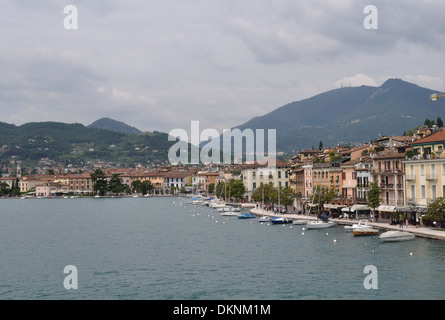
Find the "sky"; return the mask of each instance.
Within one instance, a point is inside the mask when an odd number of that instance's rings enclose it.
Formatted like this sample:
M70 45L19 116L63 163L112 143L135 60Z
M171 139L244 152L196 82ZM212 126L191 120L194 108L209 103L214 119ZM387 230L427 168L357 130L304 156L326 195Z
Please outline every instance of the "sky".
M89 124L102 117L109 117L124 122L141 130L168 132L175 128L190 130L191 121L199 121L200 129L211 128L221 131L241 124L257 116L261 116L291 102L309 98L317 94L344 86L379 86L389 78L398 78L441 92L445 92L445 0L310 0L93 0L38 0L0 0L0 121L20 125L27 122L48 121ZM63 11L68 4L77 8L77 20L73 11ZM363 10L370 4L378 11L372 12Z

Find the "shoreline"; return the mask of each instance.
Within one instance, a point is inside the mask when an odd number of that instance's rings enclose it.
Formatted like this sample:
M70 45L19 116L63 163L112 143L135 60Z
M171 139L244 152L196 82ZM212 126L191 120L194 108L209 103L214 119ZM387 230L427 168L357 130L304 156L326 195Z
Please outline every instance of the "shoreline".
M425 227L405 226L401 229L399 226L391 225L385 222L369 222L369 225L377 229L388 231L395 230L399 231L403 231L412 233L416 236L430 239L441 240L445 240L445 230L437 230ZM273 212L267 211L260 209L252 208L249 212L258 216L262 216L281 217L290 218L296 220L317 220L316 216L310 216L298 214L274 214ZM357 220L335 219L329 219L332 221L340 225L351 225L358 222Z

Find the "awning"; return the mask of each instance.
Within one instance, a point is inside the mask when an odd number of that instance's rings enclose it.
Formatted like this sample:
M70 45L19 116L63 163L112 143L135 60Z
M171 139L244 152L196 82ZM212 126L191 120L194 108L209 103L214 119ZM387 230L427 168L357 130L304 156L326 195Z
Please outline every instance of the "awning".
M341 208L342 212L355 212L357 210L369 210L370 208L366 205L353 205L351 208L351 210L349 210L349 207Z
M395 212L395 206L379 206L377 209L378 211L391 212Z

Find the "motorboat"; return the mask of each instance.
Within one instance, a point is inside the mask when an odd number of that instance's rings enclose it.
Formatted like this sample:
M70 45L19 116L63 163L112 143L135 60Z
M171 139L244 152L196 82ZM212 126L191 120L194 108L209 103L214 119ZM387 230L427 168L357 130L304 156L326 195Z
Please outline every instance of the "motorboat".
M336 225L336 223L331 221L324 221L319 220L315 221L308 221L306 225L307 229L316 229L332 227Z
M268 216L262 216L257 220L260 222L270 222L270 217Z
M243 213L236 216L240 219L247 219L253 218L257 217L253 214L249 213Z
M283 224L292 223L293 219L282 217L273 217L269 219L272 224Z
M356 236L364 236L377 235L379 234L379 230L373 228L367 227L359 227L353 230L352 231L353 235Z
M344 227L345 231L353 231L358 228L369 228L369 221L365 219L362 219L352 225L349 225Z
M221 214L221 216L238 216L238 213L234 211L222 211Z
M292 224L293 223L295 225L306 225L308 221L303 219L299 219L301 220L293 220Z
M233 212L237 212L241 211L241 208L237 207L230 206L227 206L223 207L217 208L218 211L223 212L229 212L229 211Z
M402 231L389 231L382 233L379 237L380 240L385 242L398 241L404 241L411 240L415 239L415 235L411 233Z

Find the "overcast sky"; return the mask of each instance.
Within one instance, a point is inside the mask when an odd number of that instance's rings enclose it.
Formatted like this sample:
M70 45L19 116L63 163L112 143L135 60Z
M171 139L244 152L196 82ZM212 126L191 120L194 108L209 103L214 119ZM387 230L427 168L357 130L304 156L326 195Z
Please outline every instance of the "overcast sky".
M285 104L345 85L380 85L389 78L399 78L434 90L445 91L445 0L393 0L389 1L333 0L126 0L38 0L0 0L0 95L1 121L18 125L34 121L57 121L87 125L102 117L110 117L146 131L169 131L175 128L190 129L190 120L199 120L201 129L212 128L220 130L242 124L253 117L263 115ZM68 30L64 28L65 5L75 5L78 10L78 30ZM378 8L378 29L365 29L363 22L368 15L362 11L368 3Z

